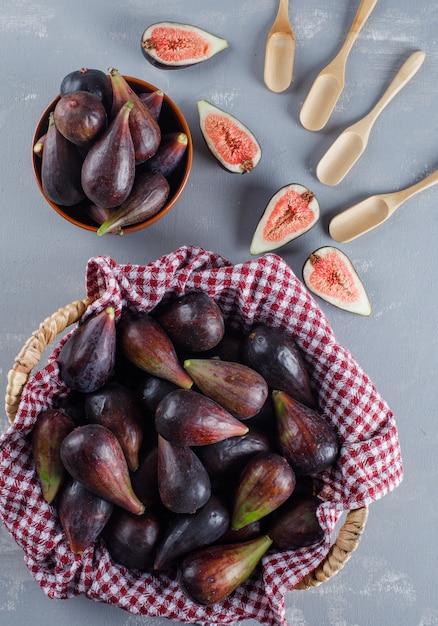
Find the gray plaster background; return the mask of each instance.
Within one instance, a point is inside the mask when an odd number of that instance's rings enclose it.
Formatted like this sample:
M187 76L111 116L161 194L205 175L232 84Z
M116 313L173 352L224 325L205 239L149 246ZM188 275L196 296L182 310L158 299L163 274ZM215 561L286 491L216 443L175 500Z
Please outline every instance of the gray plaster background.
M313 189L321 204L322 218L311 231L279 252L299 277L307 255L320 246L333 244L326 227L331 216L370 194L397 190L415 182L438 166L438 10L435 0L380 0L352 50L347 67L345 89L325 130L313 134L299 124L298 113L315 75L339 50L359 3L346 0L292 0L289 11L297 42L293 84L284 94L271 94L263 84L264 41L278 9L275 0L147 0L74 0L11 0L0 4L0 130L2 161L0 184L0 312L0 379L3 394L7 373L25 340L43 319L61 306L84 296L84 270L89 257L105 253L121 263L150 261L186 243L217 251L234 263L250 259L249 242L259 217L271 195L286 183L299 182ZM320 302L340 342L350 349L396 414L406 475L400 488L372 506L362 542L350 562L337 576L315 590L288 594L287 613L290 626L430 626L438 624L436 581L437 549L437 334L438 188L432 188L413 198L379 229L342 247L362 276L373 305L373 316L364 319ZM40 114L58 90L64 74L84 66L106 69L110 66L158 86L179 104L191 127L194 144L193 170L187 188L176 208L153 227L121 238L103 237L74 228L54 213L39 194L32 172L30 154L33 131ZM0 622L1 626L58 623L68 626L84 623L100 626L167 626L168 620L136 617L115 608L85 600L54 601L46 598L25 568L21 552L2 526L0 530ZM419 48L426 50L426 63L377 121L366 152L347 177L335 188L324 187L315 177L315 165L341 130L371 109L407 55ZM228 39L229 49L203 65L169 73L151 67L142 57L139 41L145 26L162 19L196 24ZM245 178L224 172L205 148L199 131L196 101L205 98L232 113L252 128L263 148L262 163ZM8 421L2 412L0 426L6 430Z

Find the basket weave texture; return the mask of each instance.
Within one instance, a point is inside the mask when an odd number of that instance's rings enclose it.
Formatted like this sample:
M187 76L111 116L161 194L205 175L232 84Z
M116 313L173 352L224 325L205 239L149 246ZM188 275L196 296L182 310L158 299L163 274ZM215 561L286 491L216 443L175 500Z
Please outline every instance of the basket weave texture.
M131 612L204 625L235 624L240 620L252 618L267 626L286 626L285 595L289 590L314 586L330 578L343 566L357 546L366 521L368 506L398 486L403 476L401 455L395 419L388 406L348 350L338 344L326 318L315 301L284 261L273 253L245 263L233 265L218 255L196 247L185 246L145 266L119 265L109 257L95 257L89 260L86 270L87 300L68 306L47 320L56 327L46 338L44 329L34 333L17 358L9 377L5 406L13 423L0 439L0 517L24 553L25 564L48 597L63 599L83 593L92 599L113 604ZM112 561L103 543L97 542L80 556L72 553L51 506L44 502L35 473L30 446L30 434L38 414L68 391L59 376L56 358L69 333L55 347L46 366L27 379L41 350L67 325L84 313L83 319L109 305L115 306L117 320L125 306L148 312L168 293L182 294L196 290L205 291L218 302L226 319L237 327L247 330L256 322L283 327L290 332L302 350L318 397L320 413L337 429L342 445L337 465L320 476L322 502L317 513L326 538L314 547L265 556L260 571L223 602L209 607L198 606L184 595L175 577L164 575L159 577L127 570ZM343 512L347 512L346 520L334 542L333 537L335 526ZM29 350L36 353L28 363Z

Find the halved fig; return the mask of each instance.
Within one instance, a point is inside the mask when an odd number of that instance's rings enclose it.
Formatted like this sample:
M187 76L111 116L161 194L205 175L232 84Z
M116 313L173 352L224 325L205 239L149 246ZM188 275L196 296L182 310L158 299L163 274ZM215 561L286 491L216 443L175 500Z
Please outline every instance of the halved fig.
M228 42L224 39L193 25L163 21L148 26L142 35L141 46L145 56L152 64L165 69L173 69L187 67L209 59L216 54L228 47Z
M308 231L318 221L320 214L320 209L318 201L313 192L301 184L288 184L276 192L269 201L254 233L250 247L250 252L254 255L264 253L279 248Z
M371 315L372 308L365 288L351 261L341 250L330 246L324 246L311 253L303 266L303 279L308 289L326 301L346 311L365 316Z
M220 109L206 100L200 100L197 104L201 131L209 149L223 167L230 172L242 174L253 170L261 159L261 147L254 135L245 125L231 114Z

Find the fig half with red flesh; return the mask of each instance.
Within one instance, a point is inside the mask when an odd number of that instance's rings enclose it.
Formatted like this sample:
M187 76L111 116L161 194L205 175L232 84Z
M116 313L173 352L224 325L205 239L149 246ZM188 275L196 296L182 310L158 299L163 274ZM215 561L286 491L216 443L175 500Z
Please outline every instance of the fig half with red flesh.
M326 246L318 249L309 256L303 267L303 280L309 290L331 304L346 311L365 316L371 315L372 309L366 290L350 259L339 249L330 246Z
M242 174L253 170L261 159L261 147L253 133L239 120L229 113L222 110L204 99L197 102L201 132L209 149L223 167L230 172Z
M318 221L320 214L320 209L318 201L313 192L301 184L288 184L276 192L269 201L254 233L250 247L250 251L252 255L261 254L279 248L308 231Z
M148 26L142 36L141 45L144 55L152 64L164 69L176 69L194 65L207 60L219 52L227 48L228 44L226 40L193 25L164 21Z

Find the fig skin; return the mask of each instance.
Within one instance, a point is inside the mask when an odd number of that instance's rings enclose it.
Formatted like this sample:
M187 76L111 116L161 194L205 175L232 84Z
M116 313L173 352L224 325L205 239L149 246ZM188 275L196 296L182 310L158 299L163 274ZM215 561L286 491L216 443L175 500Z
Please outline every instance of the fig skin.
M114 504L92 493L78 481L72 479L63 486L58 505L58 514L72 553L81 554L88 547L94 543L106 525L114 509Z
M267 536L263 535L247 542L223 545L215 545L201 548L189 553L182 561L178 568L178 579L185 593L196 603L202 605L211 605L224 600L252 574L263 556L272 544L272 540Z
M113 93L113 101L112 105L111 118L115 118L128 100L133 103L132 111L129 117L129 127L134 147L135 160L135 164L143 163L156 153L161 141L161 130L157 121L151 113L149 109L133 90L125 79L116 68L110 67L109 72Z
M259 373L243 364L217 359L186 359L184 363L184 367L200 390L207 396L215 401L237 418L241 420L246 420L253 417L261 410L264 405L269 393L267 382Z
M263 325L258 325L250 331L243 348L243 361L262 375L272 389L282 390L310 407L315 407L316 401L310 383L309 374L300 350L291 336L283 329L279 327L271 327Z
M143 571L152 571L156 548L160 539L162 531L162 522L154 513L146 512L141 515L136 515L116 508L104 530L103 537L108 551L115 562L128 568Z
M65 468L72 477L80 482L93 493L135 514L140 514L144 513L144 507L133 491L128 468L123 451L116 437L109 429L99 424L88 424L77 428L64 438L60 449L61 459Z
M98 97L102 102L108 114L111 110L112 98L112 89L109 76L102 71L97 69L87 68L80 68L82 69L72 71L63 78L60 87L60 94L63 96L69 93L79 91L86 91Z
M134 394L127 388L117 382L110 382L99 389L87 395L85 401L85 412L90 423L96 423L104 425L115 434L123 450L130 471L135 471L139 464L139 452L143 441L142 419L140 407Z
M296 484L295 473L285 458L274 452L262 452L249 460L242 472L238 482L231 520L231 529L238 530L251 523L261 519L271 513L284 503L292 494Z
M277 420L278 442L282 452L298 475L307 475L321 472L331 467L335 462L339 454L340 444L336 432L319 414L305 405L297 401L282 391L274 390L272 393Z
M134 105L128 100L103 134L90 148L83 162L81 173L82 188L87 196L93 203L106 208L113 208L118 206L126 200L133 187L135 175L135 159L134 146L129 127L129 119Z
M176 384L158 377L150 375L147 375L139 385L138 390L138 395L141 406L151 415L154 415L159 402L163 399L166 394L179 388Z
M229 513L227 508L219 497L212 495L205 505L193 514L184 514L177 515L171 520L157 549L154 565L154 571L165 571L170 568L184 555L193 550L212 543L219 539L229 527Z
M54 113L54 120L57 127L64 137L76 145L85 148L89 147L107 127L107 115L103 104L98 97L86 91L76 91L62 96L55 106Z
M267 530L267 533L273 541L272 548L279 551L291 550L295 550L313 545L321 541L324 537L324 533L319 523L316 512L321 502L316 496L310 495L305 495L295 496L295 493L284 505L277 510L272 519Z
M174 513L192 514L207 503L211 495L211 481L205 468L190 447L186 446L174 445L159 435L158 440L158 486L161 499L165 507Z
M127 311L119 323L118 330L120 349L127 359L140 369L150 374L172 382L178 386L187 389L192 388L193 382L178 360L173 343L159 323L146 313L135 314Z
M39 413L32 431L32 438L31 443L35 469L39 480L44 500L50 504L54 501L62 486L66 477L66 471L62 462L60 454L61 444L64 439L76 426L73 420L64 411L56 409L47 409Z
M141 49L146 59L153 65L161 69L182 69L206 61L219 52L226 49L228 45L226 40L193 25L170 22L160 22L148 26L143 33L141 41Z
M146 510L159 510L161 502L158 487L158 448L155 444L151 449L146 452L141 456L139 466L137 470L131 474L131 483L135 493L139 499L145 506Z
M62 206L73 206L79 203L86 197L81 184L82 159L76 147L61 134L55 125L53 112L50 112L48 126L43 145L41 168L41 182L44 193L52 202Z
M179 132L168 133L162 136L161 141L156 153L149 159L145 162L145 166L148 170L161 173L164 177L168 178L174 173L181 162L186 152L188 144L188 138L186 133L177 131Z
M148 108L152 116L158 121L160 116L161 111L164 98L164 93L161 89L157 89L152 92L146 92L137 94L139 98Z
M223 337L225 329L225 324L221 309L215 301L204 292L191 292L178 297L174 297L168 302L159 307L154 313L154 317L164 329L172 340L179 348L195 352L201 352L209 350L215 347Z
M170 190L170 186L166 178L160 172L146 171L139 171L137 169L132 188L128 196L120 206L111 209L111 213L106 220L102 223L97 232L99 236L106 234L122 234L125 227L142 222L149 219L158 213L164 206L168 198Z
M114 316L114 308L110 306L96 314L92 315L82 322L61 348L57 359L61 379L71 389L84 393L89 393L96 390L108 381L113 372L116 355L116 330Z
M245 434L249 430L246 425L234 417L217 403L197 391L178 389L167 394L160 402L155 413L155 426L158 434L164 437L173 444L183 446L201 446L232 437Z

